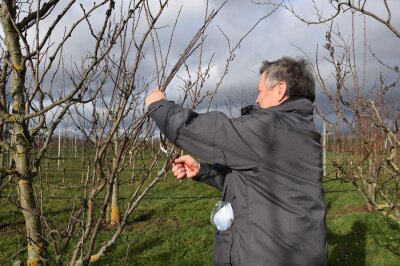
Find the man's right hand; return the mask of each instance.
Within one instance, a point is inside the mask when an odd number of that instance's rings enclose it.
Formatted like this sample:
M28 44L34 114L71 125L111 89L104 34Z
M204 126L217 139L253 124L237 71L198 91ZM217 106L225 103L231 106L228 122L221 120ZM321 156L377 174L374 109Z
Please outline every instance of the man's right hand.
M176 159L173 164L171 169L173 173L176 177L178 179L185 179L183 178L191 179L196 176L199 172L200 168L200 163L189 155L185 155Z

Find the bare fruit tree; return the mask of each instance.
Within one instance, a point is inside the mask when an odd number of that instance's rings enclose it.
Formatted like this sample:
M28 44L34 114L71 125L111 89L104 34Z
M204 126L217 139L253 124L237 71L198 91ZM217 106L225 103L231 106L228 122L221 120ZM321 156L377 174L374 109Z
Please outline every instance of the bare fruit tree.
M99 80L95 89L88 85L95 78L92 74L102 67L101 63L115 43L116 38L120 35L128 19L133 15L129 13L123 22L114 28L110 43L103 43L104 34L115 5L114 1L102 1L86 6L80 5L80 14L73 18L69 15L79 4L74 0L66 2L56 0L46 1L18 1L11 0L2 2L0 14L3 31L1 41L1 120L2 132L7 134L2 134L1 152L11 158L11 165L1 167L3 179L5 175L9 179L1 184L17 181L19 197L18 203L25 219L28 254L27 265L36 265L42 263L48 256L46 249L47 243L41 210L38 206L33 184L41 162L57 126L66 114L71 106L79 102L88 100L88 92L92 90L101 90L104 84ZM63 52L72 36L82 24L86 24L92 15L101 16L103 21L100 27L92 30L93 49L78 72L63 68L65 54ZM44 136L44 143L36 152L32 152L36 146L35 140L39 135ZM61 74L66 83L55 83ZM68 17L74 19L66 24L64 20Z
M102 94L93 101L89 113L85 114L82 108L76 105L74 121L94 147L93 155L90 159L87 178L85 182L85 200L88 204L69 221L72 225L77 219L85 224L84 234L78 235L81 240L75 248L70 264L96 261L106 254L107 250L115 244L122 234L130 217L146 195L167 173L175 156L181 152L175 147L167 143L160 149L163 139L158 137L144 105L144 96L155 84L164 92L174 78L179 82L177 87L168 89L179 92L178 102L193 110L201 104L208 109L214 97L227 74L235 53L242 42L260 22L268 17L273 11L261 18L245 32L233 46L227 45L227 54L223 72L215 84L210 84L210 73L214 63L214 53L207 57L202 52L208 48L206 40L206 30L226 3L222 3L212 10L206 1L204 8L204 19L201 26L193 34L175 62L169 57L175 40L175 30L179 22L181 10L177 14L175 20L170 29L167 41L161 39L156 20L157 16L151 14L149 9L144 6L141 17L146 17L147 28L141 38L136 38L135 32L121 35L119 51L118 56L106 58L110 71L104 73L110 81L108 94ZM133 186L131 192L125 195L123 200L117 193L121 186L127 187L127 177L121 178L123 171L131 167L133 160L136 166L141 165L145 168L131 175L129 186ZM94 245L99 232L104 226L113 231L112 236L95 251ZM152 75L145 75L137 70L145 63L143 56L152 57ZM150 52L145 53L142 48L146 42L151 46ZM99 207L94 200L102 196L102 202ZM111 212L111 218L107 219L107 207ZM90 248L83 249L88 241ZM189 56L192 63L188 65ZM159 7L160 13L163 6ZM229 43L229 38L225 35Z
M2 2L0 15L3 32L0 41L1 56L0 69L0 191L13 190L13 184L18 186L18 199L16 203L24 215L28 265L54 264L85 265L100 259L111 246L115 244L124 230L130 216L144 197L158 181L166 175L176 150L172 145L167 144L167 156L160 150L157 135L144 104L144 96L156 84L164 91L174 78L178 80L179 102L190 108L196 108L199 104L208 109L224 79L241 43L266 15L249 28L235 44L231 45L229 38L222 32L227 41L227 54L223 73L217 80L217 84L207 83L214 63L214 54L206 56L203 52L207 48L206 30L227 1L220 2L212 9L205 0L203 20L177 58L171 56L181 10L175 10L175 16L168 26L159 22L169 8L170 0L156 1L134 0L118 3L112 0L93 2L71 0L27 1L6 0ZM47 156L57 128L62 122L79 131L89 150L84 166L86 171L79 186L79 195L69 209L71 215L63 225L53 225L46 213L41 186L37 181L43 160ZM105 226L114 231L106 242L99 243L99 233ZM132 188L122 201L118 192L123 184ZM88 33L84 40L73 39L81 29ZM132 171L132 162L143 167L141 171ZM86 50L79 49L82 41L88 44ZM132 172L128 182L126 176L127 170ZM166 39L160 36L167 31L169 35ZM71 45L77 55L70 55ZM188 58L197 63L188 64Z

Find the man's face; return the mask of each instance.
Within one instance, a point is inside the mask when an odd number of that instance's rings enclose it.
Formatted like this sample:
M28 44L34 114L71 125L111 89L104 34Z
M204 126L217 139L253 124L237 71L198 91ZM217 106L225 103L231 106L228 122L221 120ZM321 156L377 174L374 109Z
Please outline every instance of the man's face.
M265 77L266 73L264 72L259 78L258 92L258 96L256 100L256 104L260 106L262 108L267 108L278 105L283 101L282 97L282 93L280 86L281 82L277 84L273 84L273 88L268 88L265 83ZM287 96L286 98L283 94L284 100L286 100ZM285 85L285 91L286 89L286 83Z

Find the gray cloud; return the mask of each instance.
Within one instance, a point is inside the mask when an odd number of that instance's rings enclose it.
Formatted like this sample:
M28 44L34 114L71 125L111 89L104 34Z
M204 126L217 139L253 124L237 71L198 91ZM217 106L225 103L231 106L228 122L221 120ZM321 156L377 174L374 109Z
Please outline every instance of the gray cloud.
M317 45L320 50L319 60L322 74L330 86L333 85L332 67L322 58L328 54L322 47L325 43L325 33L328 29L327 25L308 25L300 21L287 11L282 9L276 12L262 22L258 26L244 41L240 47L235 53L236 57L229 68L229 72L214 102L214 106L221 108L228 102L233 101L235 106L234 110L239 110L241 105L253 103L258 79L258 68L263 60L273 60L287 55L292 57L308 55L314 62ZM256 5L249 1L234 1L230 0L210 26L206 33L207 36L203 52L202 69L210 58L214 55L210 78L205 85L205 89L213 89L223 71L228 53L227 42L220 29L229 37L231 45L235 44L244 33L254 25L258 19L270 11L272 6ZM172 0L157 25L160 29L158 31L162 52L166 55L170 34L176 17L181 6L182 10L172 43L173 47L170 53L168 68L171 69L196 31L201 25L204 18L204 11L205 1L196 1ZM397 47L399 41L387 28L370 18L365 18L367 45L366 72L367 81L366 88L373 86L380 72L384 73L388 80L396 78L393 74L379 64L377 60L373 58L369 50L375 53L379 59L391 66L397 65L400 51ZM66 59L66 66L71 67L83 57L87 56L88 52L93 49L94 41L86 24L84 22L70 39L64 49L63 53ZM357 61L361 70L363 66L363 35L364 17L356 15L353 20L357 32L355 42ZM143 76L147 81L154 77L154 64L151 45L147 42L145 58L142 62L139 69L138 80ZM339 29L344 39L350 43L351 25L351 13L347 12L338 17L333 23L334 29ZM62 37L65 27L70 27L72 22L82 15L82 11L79 7L75 7L55 32L52 40L56 41ZM302 1L292 1L294 8L300 15L310 19L315 19L313 6ZM178 99L179 95L177 88L182 85L182 81L176 77L167 90L167 95L173 99ZM400 26L400 14L394 11L400 9L400 3L396 1L388 1L392 8L392 21L395 26ZM101 25L105 10L105 6L89 18L97 28ZM194 74L199 63L199 56L196 52L187 62L191 73ZM328 1L318 1L323 14L327 16L334 13ZM49 25L51 20L62 8L58 8L49 18L41 22L41 28L44 32ZM319 90L316 104L328 110L326 99ZM384 15L384 8L373 0L369 7ZM216 8L223 1L213 0L210 3L210 8ZM182 68L178 75L182 78L186 77L186 72ZM56 78L57 83L61 83L63 79L61 72ZM33 42L33 29L28 39ZM152 8L156 8L157 1L154 1ZM117 2L117 10L122 2ZM113 52L118 55L118 47ZM138 36L144 30L138 30ZM88 3L81 0L82 5ZM199 106L200 111L205 106ZM143 19L139 23L146 23ZM139 28L144 29L144 24ZM156 86L156 81L152 85Z

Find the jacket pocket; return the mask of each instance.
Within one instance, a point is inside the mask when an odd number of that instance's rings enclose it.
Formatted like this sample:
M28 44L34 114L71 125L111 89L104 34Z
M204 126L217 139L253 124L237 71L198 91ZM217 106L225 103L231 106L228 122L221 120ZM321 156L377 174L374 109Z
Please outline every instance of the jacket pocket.
M213 265L216 266L231 265L231 258L232 238L231 230L229 229L225 231L218 231L215 235L214 241L213 244Z

